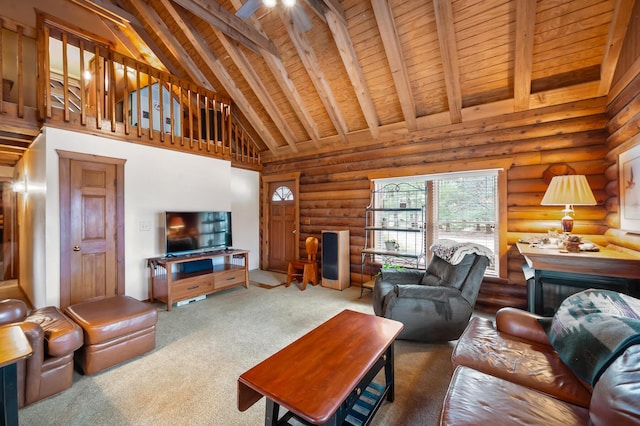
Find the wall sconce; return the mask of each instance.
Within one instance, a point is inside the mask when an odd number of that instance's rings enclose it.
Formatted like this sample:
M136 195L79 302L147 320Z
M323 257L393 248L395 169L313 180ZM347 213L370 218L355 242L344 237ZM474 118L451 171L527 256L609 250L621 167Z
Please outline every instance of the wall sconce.
M21 180L19 181L14 181L12 185L12 191L18 193L25 193L26 191L26 182L25 180Z
M574 222L573 218L569 215L574 213L572 206L579 205L596 205L597 203L587 181L586 176L582 175L565 175L561 176L556 176L552 178L548 188L541 202L541 205L564 205L565 209L563 211L564 215L561 220L561 227L562 231L568 233L572 231Z

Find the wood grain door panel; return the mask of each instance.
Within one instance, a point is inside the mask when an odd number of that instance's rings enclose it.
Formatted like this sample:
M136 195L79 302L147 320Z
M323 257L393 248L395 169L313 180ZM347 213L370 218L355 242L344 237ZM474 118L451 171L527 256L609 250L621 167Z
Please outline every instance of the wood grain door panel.
M295 181L281 181L279 182L271 182L269 186L269 193L273 194L277 187L285 186L291 189L293 194L293 200L282 200L274 201L270 195L269 212L269 269L277 271L287 271L288 265L290 260L296 258L296 244L297 240L296 219L296 205L297 195L295 192Z
M124 175L123 160L60 151L60 192L61 248L60 308L94 297L124 294L124 246L123 242L124 234L124 209L122 203L124 192L123 179Z
M115 243L116 239L115 226L115 166L111 164L75 161L71 161L71 217L74 224L70 229L73 248L71 259L71 304L93 297L117 295Z

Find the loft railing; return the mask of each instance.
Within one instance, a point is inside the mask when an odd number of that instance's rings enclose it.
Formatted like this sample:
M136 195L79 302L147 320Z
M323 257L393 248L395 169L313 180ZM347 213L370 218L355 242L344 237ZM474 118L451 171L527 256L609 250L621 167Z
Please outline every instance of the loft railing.
M0 53L0 75L4 83L0 93L0 113L7 112L9 103L17 103L16 119L25 119L25 106L35 110L40 120L52 126L60 126L77 131L96 133L154 146L231 160L237 167L260 168L260 155L250 137L234 118L231 101L211 91L113 51L107 42L91 39L73 29L49 22L46 16L38 15L38 29L25 31L25 27L0 17L0 26L3 30L0 40L0 52L17 51L16 64L3 62ZM4 77L2 68L11 70ZM11 96L6 90L11 84Z

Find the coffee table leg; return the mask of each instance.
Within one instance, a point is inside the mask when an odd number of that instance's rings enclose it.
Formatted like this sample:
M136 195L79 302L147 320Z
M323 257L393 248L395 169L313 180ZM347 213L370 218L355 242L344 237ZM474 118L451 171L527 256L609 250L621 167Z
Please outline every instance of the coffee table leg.
M394 342L389 347L386 352L385 374L385 378L386 384L388 388L387 397L388 402L394 402Z
M279 410L279 405L267 397L266 399L265 425L266 426L270 426L278 424Z
M0 397L1 401L0 412L0 424L10 426L18 426L18 408L17 385L17 365L13 363L0 368Z

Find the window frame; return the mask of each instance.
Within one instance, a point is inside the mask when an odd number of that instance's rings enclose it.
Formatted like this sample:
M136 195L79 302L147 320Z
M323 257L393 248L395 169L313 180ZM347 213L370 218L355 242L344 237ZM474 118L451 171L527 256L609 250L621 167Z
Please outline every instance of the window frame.
M368 177L370 184L370 190L375 190L375 182L384 179L421 178L425 176L451 174L463 172L480 171L495 169L497 173L497 194L498 202L497 209L498 221L496 225L496 231L498 235L497 249L495 253L497 265L496 275L486 275L488 279L497 279L504 281L508 279L508 260L507 203L507 172L513 164L513 158L508 158L474 160L452 163L442 163L414 166L409 166L399 169L383 169L368 173Z

